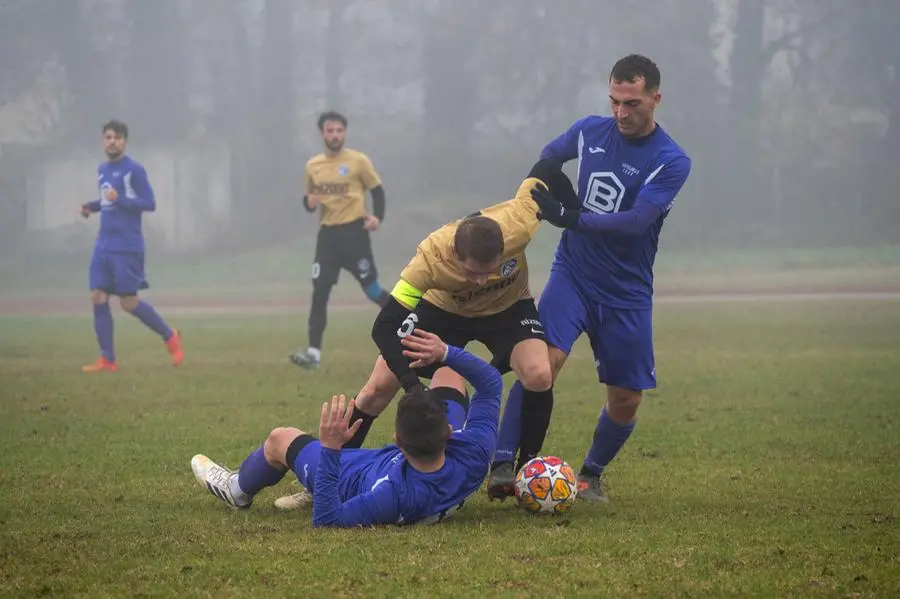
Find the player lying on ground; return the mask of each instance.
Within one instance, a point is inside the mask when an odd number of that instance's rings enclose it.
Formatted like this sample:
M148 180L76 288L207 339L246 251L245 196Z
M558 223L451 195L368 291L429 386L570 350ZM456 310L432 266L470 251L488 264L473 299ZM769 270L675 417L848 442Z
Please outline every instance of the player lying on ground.
M656 387L652 332L653 267L662 226L692 168L689 157L655 121L655 109L660 101L660 74L656 65L646 57L633 54L616 62L609 77L609 96L613 117L589 116L576 122L571 128L546 146L540 157L561 162L578 159L578 189L584 205L581 211L563 206L544 193L535 192L543 218L563 229L549 279L540 297L540 318L546 329L554 380L578 337L586 331L594 355L599 381L606 384L606 400L579 478L579 499L608 501L600 477L632 433L643 390ZM537 421L549 426L549 413L532 415L520 384L511 389L503 417L497 455L503 469L511 476L511 463L517 447L534 444L523 424Z
M435 371L431 381L431 389L437 393L443 398L448 420L452 427L454 432L461 430L465 421L470 401L465 379L448 366L442 366ZM279 497L274 502L275 507L282 510L294 510L307 507L312 503L312 496L297 480L293 483L299 486L299 491Z
M495 368L462 349L447 345L437 336L421 330L403 339L406 355L418 365L446 364L464 376L475 387L470 409L460 406L465 397L455 389L417 387L405 393L398 403L394 437L397 444L378 449L341 449L363 423L353 419L353 400L346 404L344 396L336 396L322 406L318 439L296 428L274 428L263 445L245 459L236 473L224 468L203 455L195 455L190 464L197 479L209 492L234 508L249 508L255 495L264 488L277 484L290 469L312 495L313 526L349 527L382 524L433 523L452 515L483 482L495 449L503 381Z
M557 161L540 161L534 165L513 199L493 206L436 230L419 244L416 254L403 271L389 301L376 318L371 334L381 353L367 382L357 395L353 420L361 419L363 423L345 447L360 448L374 420L389 404L401 386L407 391L421 386L419 377L431 379L435 366L416 367L404 356L401 339L419 327L435 332L450 345L462 347L474 340L485 344L493 356L492 364L503 373L512 369L535 405L552 406L548 351L543 331L529 287L525 249L539 227L538 208L530 193L537 186L543 186L564 205L577 206L578 201L571 184ZM307 499L302 491L294 496L281 498L276 502L282 507L302 505ZM512 491L513 481L503 481L504 489L499 492L489 480L488 493L504 496ZM538 452L525 444L521 452L523 463ZM543 443L536 433L527 438Z
M306 194L303 198L303 205L309 213L319 210L320 222L312 271L313 293L308 322L308 346L306 350L296 350L290 357L291 361L301 367L314 368L320 364L322 343L327 320L327 306L332 288L336 285L342 269L350 272L357 281L368 298L383 307L389 296L380 284L371 245L370 233L378 230L384 219L386 202L384 188L369 158L364 153L344 147L347 124L347 118L336 112L326 112L318 117L318 125L326 150L309 160L306 166ZM365 190L371 193L373 214L367 214L365 206Z
M145 170L142 165L125 154L128 138L128 126L120 121L111 121L103 126L103 148L108 160L98 167L97 174L100 198L81 205L80 212L85 219L93 213L100 212L100 226L89 270L89 282L93 307L94 327L101 355L96 362L83 368L84 372L116 371L118 367L114 348L113 321L109 303L109 295L118 295L121 307L161 337L171 356L172 365L178 366L184 358L179 332L169 327L152 306L138 297L139 291L149 288L144 272L144 259L145 245L142 233L142 213L156 211L156 200Z

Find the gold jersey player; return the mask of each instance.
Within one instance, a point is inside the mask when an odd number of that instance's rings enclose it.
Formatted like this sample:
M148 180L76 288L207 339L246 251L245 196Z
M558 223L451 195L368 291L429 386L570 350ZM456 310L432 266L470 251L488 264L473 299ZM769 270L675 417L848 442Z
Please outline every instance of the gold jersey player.
M304 207L311 213L319 209L320 223L312 272L313 292L308 324L308 349L295 351L290 357L292 362L305 368L316 368L320 362L323 336L327 320L327 306L332 287L337 284L341 269L349 271L358 282L369 299L381 306L385 305L390 296L379 283L370 240L370 232L378 230L385 214L385 196L383 186L369 158L361 152L344 147L348 119L336 112L326 112L319 116L318 124L325 146L325 151L309 160L306 166L306 194L303 198ZM367 214L365 206L365 194L367 190L371 193L373 214Z
M530 192L537 186L545 187L562 202L570 206L577 202L573 187L556 162L540 161L532 169L513 198L441 227L419 244L415 255L405 268L373 325L372 336L381 353L367 383L357 395L354 418L364 422L346 447L360 447L374 419L382 412L402 386L407 391L421 385L419 378L431 379L436 368L410 360L400 341L418 328L433 331L451 345L463 347L473 340L483 343L492 353L492 364L502 373L513 370L528 393L527 401L552 404L552 376L544 331L530 290L525 250L540 225L540 214ZM489 484L489 493L501 497L507 494L499 489L492 491ZM532 450L522 446L520 460Z
M449 381L460 378L454 372L434 374L438 365L425 365L413 360L400 342L418 328L433 332L448 344L463 348L471 341L481 341L492 353L492 365L502 373L513 370L524 387L522 403L529 405L521 420L522 433L518 463L522 464L540 451L553 401L548 345L529 286L525 250L539 227L541 215L531 193L535 187L545 187L562 205L577 209L579 202L570 182L557 162L541 160L533 167L513 198L441 227L420 243L412 260L408 263L373 325L372 336L381 353L368 380L357 395L351 421L362 420L362 424L344 448L360 448L375 418L387 407L401 386L407 391L423 386L419 378ZM492 473L487 489L490 497L502 499L512 494L513 476L496 476ZM276 507L292 510L310 504L310 496L304 491L277 499ZM443 394L448 411L465 412L467 401L462 392ZM440 385L463 388L459 383Z

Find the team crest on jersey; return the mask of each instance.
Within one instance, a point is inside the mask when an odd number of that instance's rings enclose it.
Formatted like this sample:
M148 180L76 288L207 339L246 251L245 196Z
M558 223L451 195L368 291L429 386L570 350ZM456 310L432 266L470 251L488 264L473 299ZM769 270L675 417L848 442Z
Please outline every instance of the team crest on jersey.
M347 176L348 172L349 174L349 169L347 165L341 165L338 169L338 171L339 175L343 176Z
M504 277L510 276L518 267L518 258L512 258L505 262L501 267L501 276Z

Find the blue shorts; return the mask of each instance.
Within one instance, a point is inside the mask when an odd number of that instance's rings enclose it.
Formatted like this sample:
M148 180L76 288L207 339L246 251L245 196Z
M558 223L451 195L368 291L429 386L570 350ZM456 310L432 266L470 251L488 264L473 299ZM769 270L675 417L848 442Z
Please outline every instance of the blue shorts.
M94 250L89 270L89 284L91 290L102 290L111 295L126 296L136 295L140 290L148 289L149 285L145 278L144 269L144 254L131 252L113 252L101 250Z
M656 385L652 332L652 308L625 309L609 307L589 298L580 291L569 274L559 269L553 269L542 293L538 307L540 319L544 326L548 343L569 354L575 342L582 333L587 333L591 345L600 382L613 386L634 390L654 389Z
M316 472L319 464L321 453L321 442L317 439L312 439L301 449L291 465L293 471L302 485L312 492L314 485Z

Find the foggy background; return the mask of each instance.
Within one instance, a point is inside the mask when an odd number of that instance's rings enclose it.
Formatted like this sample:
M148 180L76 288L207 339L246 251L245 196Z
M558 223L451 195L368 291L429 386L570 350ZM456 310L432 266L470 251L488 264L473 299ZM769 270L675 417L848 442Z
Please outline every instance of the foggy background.
M159 208L144 219L150 282L181 264L202 264L211 257L236 267L203 271L229 285L308 279L317 219L301 208L304 163L323 146L314 120L321 110L337 109L349 117L348 146L368 153L383 180L388 200L385 224L372 238L383 284L389 287L419 240L439 224L510 197L546 142L585 114L609 114L606 86L609 69L618 58L633 52L649 55L661 67L663 100L656 118L693 158L692 174L663 230L661 256L668 252L840 247L882 247L900 242L900 42L900 2L886 0L644 0L639 4L596 0L393 0L378 2L360 0L2 0L0 11L0 264L4 288L25 287L41 278L86 289L87 266L99 219L81 220L77 206L94 198L102 123L116 117L130 125L129 153L146 166ZM548 262L559 231L544 226L540 239Z

